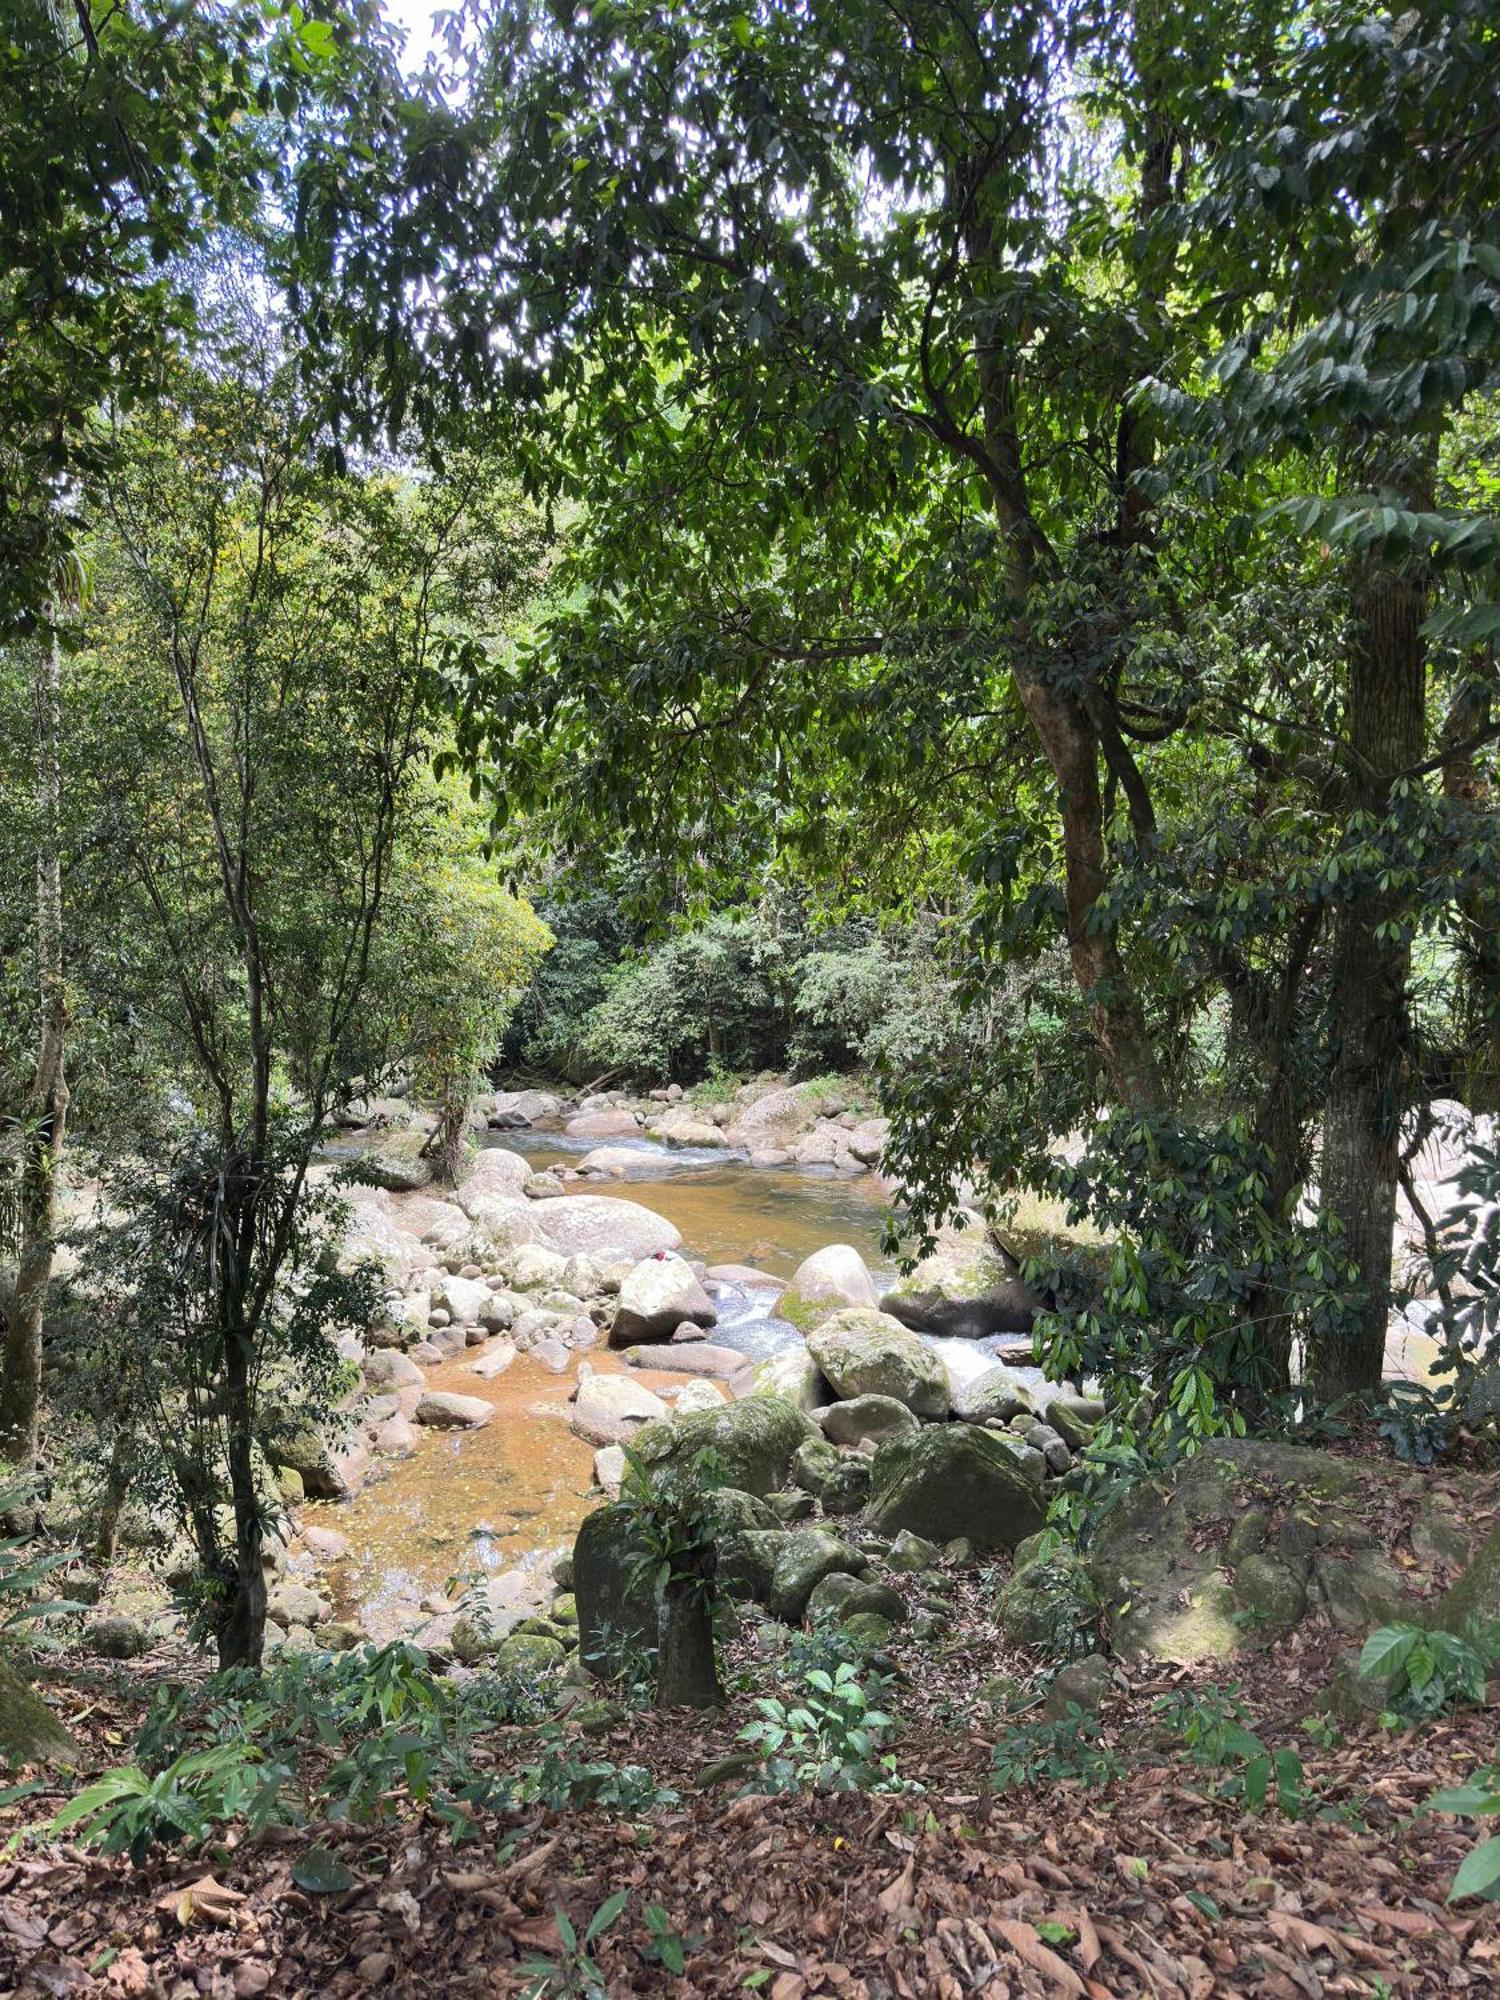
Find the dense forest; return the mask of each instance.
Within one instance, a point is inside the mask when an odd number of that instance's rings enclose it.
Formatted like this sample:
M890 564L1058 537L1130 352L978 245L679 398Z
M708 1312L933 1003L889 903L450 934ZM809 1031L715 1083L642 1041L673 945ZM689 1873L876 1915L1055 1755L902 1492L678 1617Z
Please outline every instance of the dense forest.
M1500 22L1489 0L1229 0L1141 9L1094 0L460 0L0 0L0 1838L0 1993L996 1996L1431 1995L1499 1986L1500 1435Z

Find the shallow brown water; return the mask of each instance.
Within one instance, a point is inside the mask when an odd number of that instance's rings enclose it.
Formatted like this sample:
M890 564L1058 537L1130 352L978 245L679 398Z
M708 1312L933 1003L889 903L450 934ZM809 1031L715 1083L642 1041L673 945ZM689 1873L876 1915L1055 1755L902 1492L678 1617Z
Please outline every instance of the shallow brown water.
M348 1536L352 1551L329 1572L341 1616L358 1611L371 1636L384 1639L411 1627L423 1597L457 1593L478 1576L543 1560L571 1537L598 1493L591 1485L593 1448L575 1436L568 1424L568 1400L577 1372L557 1377L523 1354L501 1376L487 1383L473 1374L469 1365L488 1349L482 1346L426 1372L426 1387L482 1397L497 1406L494 1420L478 1431L442 1431L419 1427L417 1452L405 1460L378 1460L375 1475L350 1502L309 1505L306 1518ZM596 1348L586 1356L595 1372L625 1372L623 1358ZM648 1370L627 1371L653 1390L681 1381L684 1377Z
M787 1278L807 1255L831 1243L846 1242L858 1248L875 1271L891 1268L880 1247L886 1200L884 1185L874 1174L840 1178L784 1168L750 1167L741 1160L677 1166L671 1157L642 1152L642 1164L626 1178L572 1183L572 1192L613 1195L637 1200L669 1219L682 1233L686 1253L710 1263L746 1262ZM577 1156L540 1144L526 1149L526 1157L539 1167L575 1165Z
M486 1383L470 1371L480 1348L425 1372L428 1387L484 1397L496 1405L496 1418L478 1431L418 1430L418 1449L410 1459L378 1461L373 1478L351 1502L310 1505L307 1517L348 1536L352 1550L329 1574L341 1615L358 1613L371 1636L383 1639L413 1627L423 1598L454 1594L486 1572L541 1563L570 1538L598 1494L592 1483L593 1448L573 1435L566 1418L577 1362L566 1376L553 1375L523 1354L497 1379ZM749 1263L786 1278L809 1253L835 1241L856 1245L876 1273L891 1269L880 1248L885 1195L878 1177L838 1178L699 1156L694 1160L643 1146L638 1166L623 1180L573 1182L572 1192L615 1195L639 1201L672 1221L683 1236L685 1253L711 1263ZM523 1152L537 1167L574 1164L579 1154L539 1135ZM749 1293L722 1303L726 1332L742 1318L764 1318L770 1300ZM626 1363L601 1347L586 1354L596 1371L620 1372ZM659 1389L685 1379L676 1374L630 1370L645 1386Z

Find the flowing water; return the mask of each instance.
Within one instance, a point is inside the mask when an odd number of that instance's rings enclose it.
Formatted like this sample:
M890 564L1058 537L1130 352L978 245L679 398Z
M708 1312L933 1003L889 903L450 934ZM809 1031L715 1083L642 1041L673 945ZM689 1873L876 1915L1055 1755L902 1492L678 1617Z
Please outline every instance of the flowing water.
M350 1553L331 1573L342 1615L357 1611L370 1635L383 1639L413 1626L423 1598L445 1595L454 1580L541 1563L570 1538L597 1495L592 1485L593 1450L568 1428L568 1400L577 1370L556 1377L524 1354L489 1383L471 1372L484 1347L425 1371L428 1387L485 1397L496 1405L495 1419L479 1431L418 1431L417 1452L406 1460L380 1460L365 1487L350 1502L309 1507L308 1517L349 1537ZM807 1254L832 1242L858 1247L879 1280L894 1269L881 1250L886 1193L875 1175L837 1178L814 1171L750 1167L741 1156L710 1150L673 1150L643 1140L620 1142L640 1157L624 1180L573 1182L574 1190L638 1200L672 1221L684 1237L684 1253L710 1264L741 1262L787 1278ZM775 1292L737 1284L718 1289L719 1322L709 1337L755 1357L801 1338L774 1314ZM504 1142L538 1168L568 1164L593 1146L546 1134L526 1143L509 1134ZM672 1373L630 1369L631 1378L659 1391L684 1379ZM586 1355L595 1370L625 1373L624 1359L600 1347Z

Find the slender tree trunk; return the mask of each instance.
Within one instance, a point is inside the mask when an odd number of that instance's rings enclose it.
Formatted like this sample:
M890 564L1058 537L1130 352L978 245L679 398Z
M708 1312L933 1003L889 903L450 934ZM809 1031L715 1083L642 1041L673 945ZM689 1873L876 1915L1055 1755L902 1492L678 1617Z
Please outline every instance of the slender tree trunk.
M101 1564L112 1564L116 1553L121 1518L130 1490L131 1482L128 1450L123 1426L117 1431L111 1450L94 1538L94 1554Z
M437 1178L447 1186L455 1185L460 1176L468 1127L469 1093L464 1085L453 1082L441 1094L438 1111L438 1122L429 1150Z
M253 1339L248 1331L235 1325L229 1332L225 1342L226 1445L235 1534L235 1572L231 1599L216 1635L220 1669L238 1666L259 1667L263 1654L267 1600L264 1560L264 1527L253 1462L254 1421L252 1384Z
M63 960L60 846L60 759L61 643L56 633L37 653L34 680L36 764L36 947L39 1019L36 1065L24 1110L20 1164L18 1265L0 1375L0 1456L22 1469L33 1470L39 1459L43 1316L52 1273L56 1218L57 1173L64 1143L69 1096L65 1072L67 1005Z
M1016 669L1017 688L1056 781L1063 842L1068 943L1075 980L1089 1006L1092 1029L1117 1100L1128 1110L1151 1113L1164 1109L1165 1095L1156 1054L1138 997L1132 990L1113 934L1099 922L1097 908L1109 884L1097 731L1080 705L1026 669Z
M1324 1116L1321 1174L1321 1214L1338 1226L1341 1250L1354 1269L1357 1289L1342 1329L1323 1336L1310 1357L1312 1381L1322 1400L1377 1391L1383 1373L1400 1168L1400 1132L1408 1042L1409 945L1382 932L1399 913L1393 898L1362 888L1346 900L1336 915L1332 974L1333 1066ZM1353 762L1352 801L1355 810L1377 815L1387 809L1394 775L1419 763L1424 747L1426 649L1420 631L1426 608L1426 587L1421 575L1363 562L1354 580L1347 733Z
M679 1559L666 1585L657 1667L656 1705L661 1708L690 1707L702 1709L722 1706L723 1696L718 1677L713 1634L713 1576L717 1555L712 1544Z

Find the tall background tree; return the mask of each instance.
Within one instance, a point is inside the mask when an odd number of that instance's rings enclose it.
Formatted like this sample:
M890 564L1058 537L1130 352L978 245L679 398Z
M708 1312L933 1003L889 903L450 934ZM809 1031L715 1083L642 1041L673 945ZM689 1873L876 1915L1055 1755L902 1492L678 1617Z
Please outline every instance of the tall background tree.
M1469 514L1441 532L1428 499L1453 413L1478 411L1493 380L1495 167L1467 112L1494 87L1496 41L1485 8L1237 5L1146 18L1085 7L623 5L581 17L529 4L475 7L465 91L411 100L381 128L402 147L346 201L335 131L303 163L299 247L310 323L343 343L341 421L362 430L416 411L432 433L479 400L511 413L536 487L579 510L556 613L519 663L473 656L455 682L463 748L504 806L547 795L562 758L582 777L556 807L575 846L603 827L704 883L780 854L903 886L966 879L959 983L976 995L1063 940L1094 1057L1005 1105L1007 1052L910 1088L900 1153L919 1212L937 1218L976 1157L1003 1183L1031 1177L1096 1210L1122 1236L1124 1264L1102 1305L1190 1329L1143 1364L1185 1408L1242 1368L1251 1401L1286 1389L1295 1342L1304 1342L1325 1394L1379 1383L1402 1116L1423 1090L1403 1028L1413 935L1451 929L1489 832L1481 814L1431 812L1450 758L1423 720L1438 586L1492 562L1491 528ZM1058 1177L1047 1141L1110 1112L1081 1178ZM1357 490L1374 530L1346 560L1320 508ZM1076 1333L1102 1318L1067 1312L1057 1359L1101 1359ZM1321 1227L1309 1233L1297 1210L1321 1143ZM1182 1173L1206 1178L1198 1205L1175 1194ZM934 868L912 870L914 824ZM888 799L906 825L885 843Z

